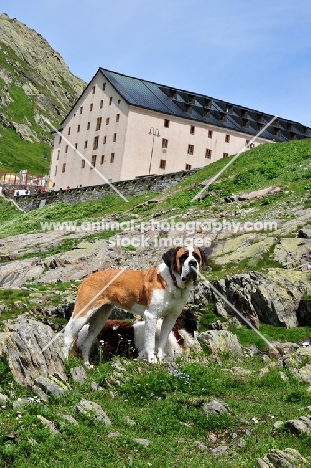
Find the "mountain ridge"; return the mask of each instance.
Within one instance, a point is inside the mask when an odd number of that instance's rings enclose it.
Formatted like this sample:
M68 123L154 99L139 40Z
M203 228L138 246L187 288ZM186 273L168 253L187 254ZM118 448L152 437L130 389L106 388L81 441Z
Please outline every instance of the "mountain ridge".
M35 173L43 175L48 172L50 151L52 142L51 131L44 117L57 127L81 93L86 85L84 81L72 74L61 55L53 49L41 35L16 19L12 19L5 13L0 15L0 163L0 171L18 172L23 169L27 169L31 173Z

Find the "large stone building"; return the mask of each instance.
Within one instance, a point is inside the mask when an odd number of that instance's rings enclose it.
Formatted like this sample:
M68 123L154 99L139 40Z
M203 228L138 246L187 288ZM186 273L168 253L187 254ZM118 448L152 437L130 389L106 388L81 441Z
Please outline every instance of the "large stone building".
M61 124L59 131L62 136L55 132L50 173L55 189L70 187L104 184L101 174L110 181L129 180L139 176L151 174L162 174L201 167L232 154L239 152L274 116L199 94L181 90L100 68ZM274 141L281 142L310 137L310 129L296 122L278 118L269 126L251 146Z

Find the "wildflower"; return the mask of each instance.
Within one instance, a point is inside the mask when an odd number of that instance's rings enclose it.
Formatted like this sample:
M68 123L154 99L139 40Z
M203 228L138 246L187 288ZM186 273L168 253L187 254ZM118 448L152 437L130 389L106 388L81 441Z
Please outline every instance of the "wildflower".
M252 420L256 425L258 422L259 422L257 418L253 417Z

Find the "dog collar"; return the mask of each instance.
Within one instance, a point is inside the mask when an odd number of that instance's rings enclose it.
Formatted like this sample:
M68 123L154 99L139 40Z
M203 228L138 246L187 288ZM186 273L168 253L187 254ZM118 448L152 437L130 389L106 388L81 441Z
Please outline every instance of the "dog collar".
M176 278L172 271L170 270L169 269L171 277L173 281L174 286L179 289L182 289L178 286Z

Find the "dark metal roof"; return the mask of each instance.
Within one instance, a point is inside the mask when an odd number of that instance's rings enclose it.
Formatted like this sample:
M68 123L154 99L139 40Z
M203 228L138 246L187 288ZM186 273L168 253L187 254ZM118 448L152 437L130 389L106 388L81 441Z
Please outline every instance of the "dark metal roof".
M128 76L99 67L100 71L128 104L162 113L180 117L241 132L254 136L272 119L272 115L200 94L178 89L137 78ZM311 137L311 130L302 124L281 118L278 118L259 136L280 142Z

